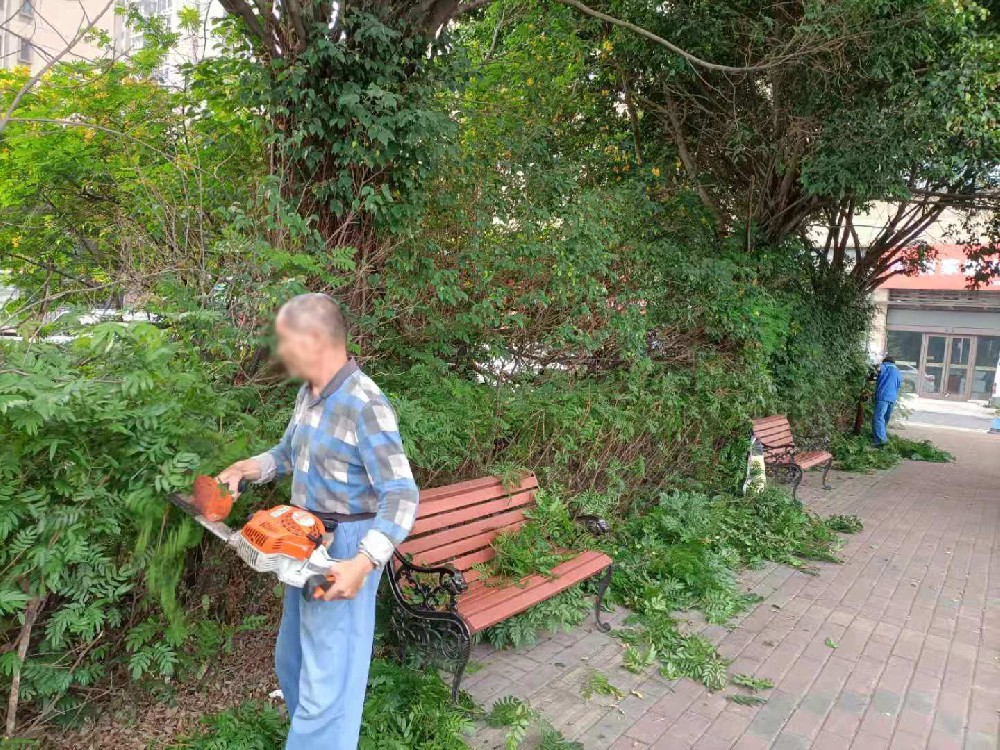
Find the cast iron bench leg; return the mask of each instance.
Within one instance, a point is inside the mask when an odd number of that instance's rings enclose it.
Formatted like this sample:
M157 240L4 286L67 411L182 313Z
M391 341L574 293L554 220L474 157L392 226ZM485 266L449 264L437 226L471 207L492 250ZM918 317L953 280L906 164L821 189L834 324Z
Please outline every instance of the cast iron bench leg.
M791 469L794 473L793 486L793 499L797 501L797 490L803 479L803 470L798 466L793 464Z
M823 489L827 490L831 490L832 486L828 483L827 478L829 472L832 466L833 458L831 457L824 466L824 470L822 478L822 483Z
M457 703L459 696L461 682L471 654L471 635L460 647L462 651L456 665L453 677L453 683L451 693L451 698L453 703Z
M598 583L598 587L595 604L595 618L597 626L601 631L606 632L611 631L611 625L602 621L601 616L604 597L613 577L614 565L612 564L607 567Z

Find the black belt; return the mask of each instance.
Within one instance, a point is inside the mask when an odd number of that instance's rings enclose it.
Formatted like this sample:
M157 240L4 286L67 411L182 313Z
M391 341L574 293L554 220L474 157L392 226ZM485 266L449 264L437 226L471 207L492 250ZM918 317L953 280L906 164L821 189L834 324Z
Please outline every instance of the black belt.
M366 513L352 514L329 512L324 512L309 510L309 512L316 516L324 525L328 531L332 531L337 526L342 523L347 523L373 519L377 514L373 512Z

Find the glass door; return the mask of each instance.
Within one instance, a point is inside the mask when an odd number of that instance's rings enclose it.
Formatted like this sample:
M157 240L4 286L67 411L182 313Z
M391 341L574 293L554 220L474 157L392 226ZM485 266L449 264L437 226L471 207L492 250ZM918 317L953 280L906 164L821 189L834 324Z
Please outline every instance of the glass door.
M923 396L936 397L943 395L945 380L945 371L947 359L948 337L943 335L926 335L925 341L923 366L919 384L918 393Z
M973 370L973 383L971 395L972 399L989 401L992 397L995 377L1000 357L1000 336L979 336L976 343L975 360Z
M958 400L965 400L968 396L968 392L970 384L970 365L972 361L971 352L973 345L973 337L965 336L951 336L949 340L949 351L947 373L945 379L945 397Z

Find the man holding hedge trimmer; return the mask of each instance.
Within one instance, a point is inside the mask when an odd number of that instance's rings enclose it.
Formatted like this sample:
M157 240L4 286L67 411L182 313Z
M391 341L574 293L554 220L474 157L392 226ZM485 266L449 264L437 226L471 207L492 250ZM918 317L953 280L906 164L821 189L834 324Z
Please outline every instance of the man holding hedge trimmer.
M405 455L394 412L380 388L348 357L346 325L338 304L326 294L304 294L284 304L277 317L278 355L292 376L306 380L298 394L293 415L281 441L269 451L231 465L217 477L237 496L241 479L259 484L292 475L291 504L311 511L334 536L328 554L337 560L327 571L328 585L311 600L302 597L302 590L287 585L275 656L278 680L292 720L285 750L356 750L358 743L375 627L375 603L381 570L414 525L419 493Z

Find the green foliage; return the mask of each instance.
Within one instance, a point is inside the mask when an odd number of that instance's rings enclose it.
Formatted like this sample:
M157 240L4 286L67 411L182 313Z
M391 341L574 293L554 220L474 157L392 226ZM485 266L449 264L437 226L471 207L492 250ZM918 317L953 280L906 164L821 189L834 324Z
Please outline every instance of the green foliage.
M494 727L507 727L508 731L505 741L506 750L518 750L534 725L539 730L539 740L536 746L541 750L582 750L582 744L568 740L557 730L536 710L530 706L527 702L513 696L504 696L495 702L485 718L488 725Z
M954 462L954 456L947 451L937 448L928 440L914 440L897 436L890 440L890 447L894 448L904 459L940 463Z
M688 153L697 157L678 158L669 173L674 182L695 187L718 229L754 249L796 238L810 222L833 223L830 241L809 247L818 263L867 282L876 281L899 252L891 224L865 248L865 262L853 263L853 252L844 252L852 227L851 220L824 218L837 209L858 222L874 201L891 201L915 210L914 232L921 230L923 191L931 190L945 201L939 206L956 205L969 194L988 195L996 188L1000 144L994 119L999 54L995 8L968 1L945 6L934 0L849 0L833 3L801 2L777 5L682 0L667 7L615 1L606 11L658 34L703 59L736 66L767 64L770 71L738 75L708 71L626 29L602 27L592 19L580 19L581 32L590 36L596 65L590 80L606 90L607 119L615 119L615 110L628 103L635 140L649 160Z
M457 750L468 747L465 738L472 730L472 706L464 697L458 706L451 702L450 690L435 673L405 668L392 660L373 660L371 668L363 718L360 750L409 750L413 748L426 748L430 750Z
M236 708L216 714L203 717L202 722L203 728L196 734L177 740L168 750L280 750L284 745L287 728L287 719L275 708L269 704L247 703Z
M372 662L363 718L362 734L359 745L360 750L410 750L417 748L432 750L461 750L469 747L465 738L472 732L474 711L466 699L458 707L451 702L449 690L435 674L408 669L392 661L376 659ZM177 740L168 750L278 750L284 746L288 721L278 710L266 704L250 703L203 719L204 728L195 735Z
M917 441L890 434L888 445L878 448L874 446L869 435L855 435L843 433L836 436L832 442L832 451L834 455L836 468L847 471L867 472L892 468L903 460L925 461L943 463L953 461L954 457L946 451L936 448L929 440Z
M609 696L617 700L624 697L624 693L610 682L606 675L595 670L589 674L585 680L582 691L583 697L588 700L595 695Z
M520 746L538 715L527 702L513 696L503 696L494 703L486 717L486 723L492 727L505 727L508 731L504 746L509 750L515 750Z
M454 127L444 111L436 103L436 94L450 68L428 51L428 39L399 30L371 13L352 9L338 19L339 39L322 34L311 35L305 47L292 58L273 58L259 73L256 95L276 124L272 139L287 160L289 173L285 176L305 194L297 210L311 223L308 250L319 255L326 247L326 240L312 223L328 215L350 221L373 222L392 233L406 230L415 218L413 201L437 157L446 150Z
M750 706L759 706L767 703L767 699L757 695L750 695L738 693L726 696L728 700L739 705Z
M218 391L211 370L148 323L127 326L105 322L78 333L66 344L7 342L0 351L0 431L5 439L0 459L0 634L7 643L17 638L24 613L33 603L39 610L23 665L11 649L0 658L0 686L8 686L15 671L21 672L21 699L52 710L68 708L63 699L72 687L94 685L118 665L126 666L133 677L175 674L183 657L181 647L190 630L179 598L185 553L201 539L201 531L169 510L165 495L188 487L194 472L214 469L222 457L247 450L245 431L253 422L236 418L225 433L219 424L239 411L239 390Z
M774 683L768 678L758 678L748 674L734 674L731 679L733 683L739 686L744 687L752 691L758 691L770 689L774 687Z
M734 573L740 565L758 565L767 559L799 566L798 557L835 560L832 549L837 540L831 530L782 490L772 487L747 497L719 496L679 492L664 494L656 504L614 531L616 566L611 595L634 611L634 627L618 633L628 645L624 658L626 668L638 672L657 662L668 680L687 675L702 682L711 690L721 690L727 683L726 664L706 639L680 633L673 616L677 610L700 608L710 622L723 623L760 599L738 592Z
M536 506L525 512L527 522L517 529L499 534L492 543L497 555L487 563L477 567L490 579L489 585L516 585L529 576L540 574L551 577L551 569L574 556L578 551L586 548L588 540L586 530L572 518L569 508L556 493L545 489L535 492Z
M484 638L497 649L518 648L535 644L539 631L568 631L580 624L592 609L592 603L579 585L533 606L521 613L498 623L476 635L480 638Z
M838 514L827 517L824 521L827 527L834 531L843 533L852 534L860 532L864 528L863 523L859 517L852 515L846 515Z

